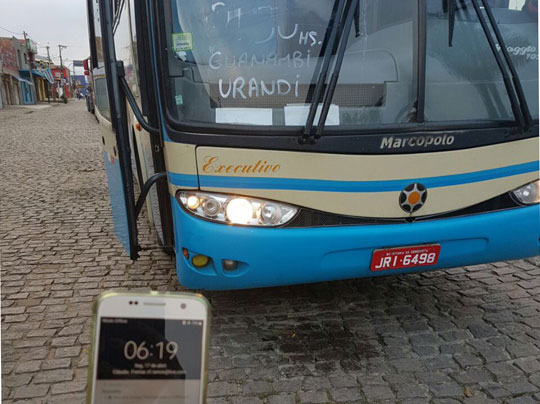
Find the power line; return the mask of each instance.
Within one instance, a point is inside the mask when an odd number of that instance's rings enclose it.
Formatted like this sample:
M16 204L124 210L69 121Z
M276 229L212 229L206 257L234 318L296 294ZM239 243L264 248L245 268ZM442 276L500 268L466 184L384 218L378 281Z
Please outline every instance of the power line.
M11 33L15 35L23 35L22 31L21 33L18 33L7 29L0 26L0 29L4 30Z

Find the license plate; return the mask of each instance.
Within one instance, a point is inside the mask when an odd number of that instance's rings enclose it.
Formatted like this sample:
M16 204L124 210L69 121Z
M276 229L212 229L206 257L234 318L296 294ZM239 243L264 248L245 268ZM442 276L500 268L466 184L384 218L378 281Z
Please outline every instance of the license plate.
M374 250L372 257L370 271L379 271L404 268L424 266L430 266L436 264L438 260L441 247L438 245L423 245L419 246L413 246Z

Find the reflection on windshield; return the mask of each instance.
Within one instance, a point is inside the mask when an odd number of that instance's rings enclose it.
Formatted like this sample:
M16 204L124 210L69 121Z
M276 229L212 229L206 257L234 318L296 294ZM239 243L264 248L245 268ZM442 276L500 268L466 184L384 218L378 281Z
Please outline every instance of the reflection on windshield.
M430 1L428 5L427 28L426 99L425 115L427 121L503 120L514 120L509 98L504 85L501 72L494 57L471 2L458 2L452 48L443 43L448 34L448 14L442 2ZM511 57L524 88L531 111L538 111L538 101L537 20L527 12L522 10L523 0L518 7L515 1L491 0L492 10L508 49L516 48L528 50L529 56L519 55L509 50Z
M169 93L170 110L177 120L197 124L230 124L292 126L305 124L316 79L314 72L328 27L334 1L322 0L172 0L165 5L167 38L171 39L168 47ZM408 123L415 110L417 79L417 30L418 2L414 0L360 0L360 18L351 31L337 87L326 123L327 127L360 128L367 125ZM426 82L426 121L495 120L514 120L501 77L480 26L467 6L457 12L453 48L448 48L448 13L440 0L427 0L428 22L428 44ZM532 26L509 19L501 19L500 27L511 48L531 47L531 55L525 63L514 62L522 80L538 80L529 74L537 67L537 34L532 32ZM506 9L494 9L510 13L507 2Z
M290 1L250 0L201 1L196 3L186 0L171 1L170 34L172 43L169 60L173 106L178 119L212 123L244 123L266 125L303 125L306 119L316 78L313 77L334 5L332 1L294 0ZM406 122L408 113L413 103L413 19L415 12L415 0L402 0L398 6L383 7L395 2L367 0L361 2L359 24L351 31L340 77L327 121L328 126ZM393 102L386 103L390 96Z

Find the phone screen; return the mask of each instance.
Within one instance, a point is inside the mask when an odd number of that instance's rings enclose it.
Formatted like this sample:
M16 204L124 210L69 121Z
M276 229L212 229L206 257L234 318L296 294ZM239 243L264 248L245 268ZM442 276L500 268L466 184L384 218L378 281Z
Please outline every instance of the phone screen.
M100 320L96 379L94 393L94 403L127 403L200 404L202 359L201 358L204 322L200 320L106 317L101 317Z

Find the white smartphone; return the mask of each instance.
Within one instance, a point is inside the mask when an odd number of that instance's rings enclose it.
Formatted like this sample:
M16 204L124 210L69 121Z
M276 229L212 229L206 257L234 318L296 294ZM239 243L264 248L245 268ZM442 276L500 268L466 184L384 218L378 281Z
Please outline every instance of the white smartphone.
M207 353L210 316L210 305L203 296L189 293L166 293L154 292L144 293L106 292L99 297L94 305L92 345L88 381L87 403L96 404L115 404L119 403L142 404L150 403L169 404L200 404L205 402Z

